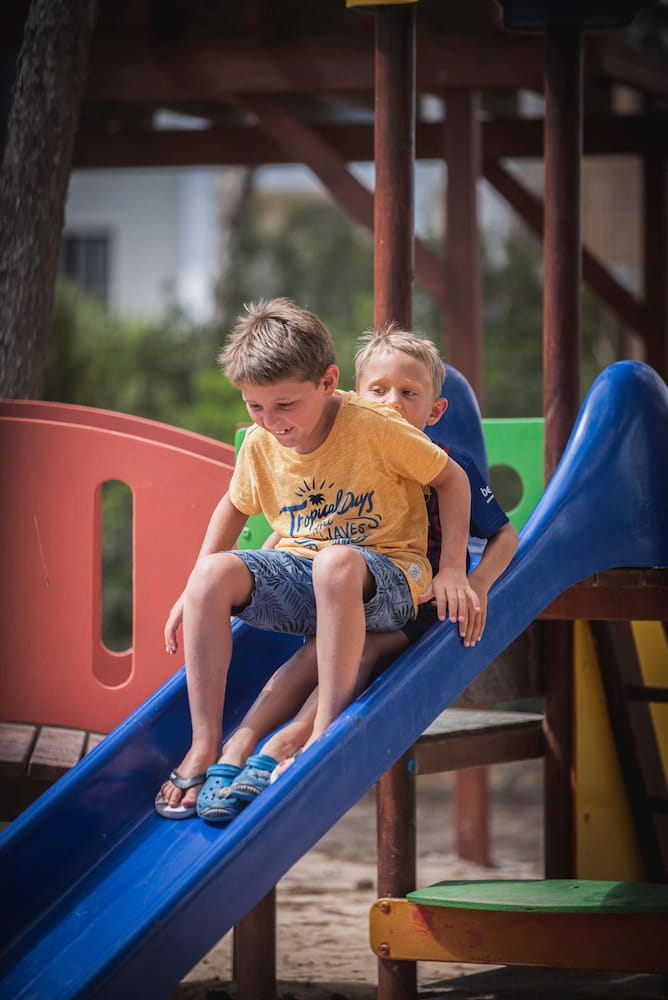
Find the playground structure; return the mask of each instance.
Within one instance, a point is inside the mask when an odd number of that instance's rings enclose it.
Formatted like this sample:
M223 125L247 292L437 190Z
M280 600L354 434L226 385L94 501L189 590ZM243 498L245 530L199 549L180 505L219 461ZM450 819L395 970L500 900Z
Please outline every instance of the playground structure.
M580 260L586 275L608 289L608 301L642 327L647 358L660 375L666 375L665 218L665 156L647 162L645 205L645 302L640 307L581 253L579 188L582 126L582 36L587 5L581 5L582 19L545 26L545 207L545 472L549 487L526 528L515 563L493 594L490 615L509 604L527 617L498 615L499 626L465 662L455 655L453 636L428 636L345 714L312 762L297 762L282 788L271 791L229 832L158 827L149 807L153 792L186 741L183 677L173 678L11 828L1 843L9 893L18 900L19 934L4 933L7 996L17 997L40 982L52 997L147 995L147 967L155 996L162 995L214 940L267 895L279 874L375 779L391 820L382 833L379 893L384 898L401 897L415 888L410 816L413 805L407 754L433 717L435 705L449 702L539 613L561 620L542 623L545 678L546 860L548 875L572 876L580 862L573 832L579 820L572 792L572 701L578 697L570 619L666 619L665 422L665 385L644 366L613 368L589 399L559 464L578 411ZM375 149L376 323L394 319L411 326L411 278L414 260L412 166L415 153L415 16L411 4L376 8ZM452 219L450 275L470 294L474 284L455 264L475 260L475 215L470 196L478 172L466 157L476 147L472 89L448 98L448 127L459 128L448 157ZM274 142L286 141L320 167L351 204L356 200L314 136L281 117L280 98L245 99ZM457 294L447 303L462 331L448 356L478 384L474 322ZM289 645L261 641L241 628L236 677L259 659L263 665L251 688L289 652ZM380 952L380 996L404 1000L414 993L414 952L396 961ZM45 613L52 613L54 586L39 518L19 556L31 551L34 593L44 598ZM132 666L102 652L92 671L94 682L109 681L120 712L127 680L146 685L143 659ZM94 582L81 593L87 610L85 664L98 634L94 620L96 567L89 546L83 553ZM51 711L48 662L24 696L41 700L27 711ZM662 869L661 837L655 832L642 852L642 878ZM262 839L270 834L283 847L257 880ZM226 725L233 725L253 691L231 688ZM321 826L295 835L295 801L319 818ZM499 164L486 160L485 169L519 204L522 200ZM628 507L615 503L614 522L600 517L615 489L634 498ZM619 652L625 640L610 644L611 629L605 628L596 647ZM444 654L457 665L447 685L438 667ZM99 472L105 479L130 475L117 461ZM4 579L14 616L23 610L11 582ZM390 738L380 720L390 705L396 722ZM634 803L635 820L645 812L657 794ZM87 500L83 524L95 524L95 502ZM153 578L145 591L149 604L164 581ZM119 446L134 434L109 426ZM417 275L426 276L424 248L419 248ZM187 447L173 440L158 442L162 451ZM417 670L424 693L412 701ZM181 580L160 609L159 626ZM3 518L11 545L19 545L8 520ZM31 508L20 505L13 513L20 521ZM25 900L26 871L35 895ZM234 903L219 913L220 894ZM571 587L602 570L601 579ZM123 940L118 940L118 923L127 924ZM382 730L382 760L376 754ZM35 714L11 716L36 721Z
M315 747L226 830L200 823L168 824L156 817L151 803L156 785L188 742L188 717L183 670L170 678L71 771L10 825L0 841L4 921L0 962L0 995L17 999L35 994L57 998L165 995L210 947L264 898L281 875L409 748L445 706L555 598L578 581L612 567L665 565L668 560L668 529L660 500L666 490L668 390L651 368L629 361L608 368L592 388L560 466L523 531L516 559L490 596L490 619L497 623L474 650L463 650L449 622L434 630L399 659L334 725ZM43 436L53 449L52 475L63 483L56 442L74 429L100 463L87 488L95 496L95 477L130 473L116 465L118 453L143 455L133 488L166 489L154 470L169 468L191 436L157 426L150 450L140 438L153 430L148 423L92 412L70 412L68 420L45 420L39 415L47 404L2 403L14 415L1 417L3 452L16 468L23 468L28 488L10 521L3 519L3 549L12 555L33 549L24 573L3 577L4 634L21 633L28 649L37 628L16 610L44 591L47 614L68 618L71 583L49 556L67 526L53 505L51 518L39 516L41 547L34 544L35 504L51 502L56 488L44 490L30 473L35 463L26 444ZM300 640L238 626L224 724L229 732L264 681ZM80 724L80 708L71 697L69 709L52 698L47 709L34 682L26 687L16 671L14 718L31 719L41 710L46 720ZM222 448L220 466L202 452L205 446L196 437L189 442L205 475L191 478L206 491L219 486L228 452ZM181 524L184 506L206 520L209 507L194 508L188 491L174 497L172 514ZM153 522L143 524L155 548L152 565L160 564L165 541ZM91 588L95 562L87 557L70 562ZM97 679L98 690L113 703L116 690ZM88 522L74 519L77 531L86 533ZM159 634L162 618L156 606L154 625ZM31 663L15 648L16 662ZM271 859L262 847L271 836ZM48 667L37 664L40 679ZM444 656L452 669L442 671Z

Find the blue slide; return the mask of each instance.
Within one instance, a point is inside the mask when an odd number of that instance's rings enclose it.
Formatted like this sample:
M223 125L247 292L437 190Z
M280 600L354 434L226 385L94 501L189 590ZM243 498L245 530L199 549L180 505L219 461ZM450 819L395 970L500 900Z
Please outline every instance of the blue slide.
M281 877L340 818L474 678L564 589L597 571L620 566L668 566L668 388L653 370L639 362L620 362L607 368L590 390L557 471L523 532L516 557L491 594L487 632L476 648L464 650L451 624L438 625L400 658L330 728L320 741L226 829L196 820L171 822L158 818L151 805L156 789L190 743L184 672L180 671L69 773L14 822L0 838L1 919L0 990L1 1000L62 1000L74 998L164 998L219 939L253 907ZM229 733L264 681L291 652L299 640L255 631L238 622L235 626L235 650L225 711L225 728Z

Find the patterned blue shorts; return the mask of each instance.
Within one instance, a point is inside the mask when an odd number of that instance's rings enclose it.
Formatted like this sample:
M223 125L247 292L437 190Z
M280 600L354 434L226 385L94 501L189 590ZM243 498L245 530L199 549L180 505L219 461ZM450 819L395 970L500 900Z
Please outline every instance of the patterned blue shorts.
M249 603L241 609L234 609L235 614L250 625L265 630L302 635L314 635L316 630L316 611L312 579L312 559L274 549L260 550L235 550L234 554L245 562L254 578L254 587ZM413 606L409 587L403 572L387 557L365 547L353 546L364 558L376 582L376 592L364 605L367 630L377 632L394 631L413 618Z

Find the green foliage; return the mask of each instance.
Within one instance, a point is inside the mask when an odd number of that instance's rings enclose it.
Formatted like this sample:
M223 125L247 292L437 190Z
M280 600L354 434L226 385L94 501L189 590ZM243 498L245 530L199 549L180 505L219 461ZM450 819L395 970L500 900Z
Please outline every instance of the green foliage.
M537 246L516 240L505 243L505 261L495 266L486 258L484 268L484 363L485 415L494 417L535 416L542 414L542 282L540 253Z
M373 321L373 247L371 237L331 202L313 198L259 195L251 191L232 238L232 263L219 290L222 326L195 326L176 311L162 319L126 322L109 315L98 303L85 299L67 284L58 285L44 398L116 410L174 424L233 444L235 428L249 420L238 393L216 369L215 359L219 345L246 301L285 295L318 313L333 334L344 388L353 386L353 358L357 338ZM484 352L485 414L489 416L537 416L542 412L542 263L538 245L514 236L507 240L502 260L484 260ZM116 650L129 645L130 587L123 552L127 542L128 498L110 491L105 518L105 641ZM583 296L582 368L583 394L604 365L615 359L605 329L605 312L589 294ZM442 322L438 308L416 288L414 329L442 345Z
M68 284L61 282L57 288L44 398L119 411L169 423L231 443L237 426L248 419L237 390L230 386L215 366L217 343L222 339L219 330L205 326L192 326L181 313L173 312L161 320L123 321L109 314L95 301L84 297Z
M505 241L503 262L494 264L487 258L484 267L484 361L485 415L492 417L540 416L543 412L542 381L543 278L541 253L537 243L522 239L515 235ZM605 310L587 289L583 287L581 330L581 399L604 366L614 359L605 328Z
M230 325L245 303L262 298L284 296L317 313L332 334L342 375L340 384L348 389L353 383L353 360L356 337L373 323L373 242L370 234L354 222L335 203L321 199L258 194L251 189L245 211L241 214L232 257L232 265L221 286L220 300L226 326Z
M81 296L73 287L61 282L57 288L44 399L124 412L176 425L232 444L237 425L249 421L239 394L215 367L216 345L221 338L218 330L190 325L181 314L172 313L163 320L125 322L108 314L97 302ZM126 485L115 481L102 485L102 510L103 640L109 648L118 652L131 646L132 626L132 496Z
M124 651L131 646L132 637L132 495L128 485L117 480L111 480L103 484L101 493L102 549L102 639L108 648L116 652Z

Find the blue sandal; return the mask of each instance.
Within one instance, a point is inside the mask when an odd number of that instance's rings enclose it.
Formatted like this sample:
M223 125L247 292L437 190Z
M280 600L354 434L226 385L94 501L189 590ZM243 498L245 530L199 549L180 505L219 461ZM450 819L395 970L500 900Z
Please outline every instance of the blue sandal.
M204 782L197 799L196 811L199 816L205 818L214 818L220 802L229 794L232 781L241 774L242 768L236 765L217 763L210 766L207 770Z
M213 765L207 772L207 780L198 797L197 811L200 818L217 823L228 823L238 815L269 785L271 773L277 765L277 761L268 755L254 754L249 757L244 769L235 768L235 778L229 774L232 765ZM224 785L217 776L220 772L214 770L225 768L227 780ZM215 787L209 784L209 775L220 783Z

